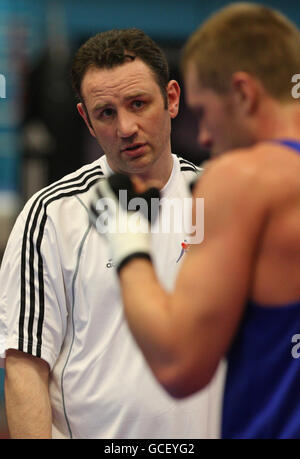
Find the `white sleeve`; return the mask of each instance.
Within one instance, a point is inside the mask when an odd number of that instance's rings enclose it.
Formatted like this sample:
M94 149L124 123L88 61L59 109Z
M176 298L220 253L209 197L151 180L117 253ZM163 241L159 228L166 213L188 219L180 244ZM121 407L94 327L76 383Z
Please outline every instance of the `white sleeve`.
M30 214L30 206L28 205L19 216L11 233L2 262L0 273L0 340L4 349L17 349L35 356L43 358L52 368L59 354L66 330L67 320L67 312L63 276L55 230L51 221L46 214L41 213L41 217L35 221Z

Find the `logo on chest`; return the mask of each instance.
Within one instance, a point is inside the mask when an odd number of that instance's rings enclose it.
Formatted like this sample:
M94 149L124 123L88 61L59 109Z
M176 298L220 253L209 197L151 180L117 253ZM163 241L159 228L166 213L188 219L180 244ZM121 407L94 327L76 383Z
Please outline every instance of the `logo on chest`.
M181 251L179 256L177 260L176 261L177 264L183 256L188 250L190 246L190 244L188 244L186 239L185 238L184 242L181 243Z
M111 268L115 267L115 264L114 264L112 259L109 259L106 265L106 268Z

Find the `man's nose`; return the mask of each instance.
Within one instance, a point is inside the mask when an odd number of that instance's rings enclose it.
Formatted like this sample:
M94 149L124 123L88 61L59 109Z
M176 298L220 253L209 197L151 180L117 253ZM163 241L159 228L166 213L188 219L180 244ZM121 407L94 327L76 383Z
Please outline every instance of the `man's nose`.
M197 141L201 148L208 149L208 150L212 148L213 144L212 137L209 132L205 127L201 126L199 126L198 131Z
M126 138L131 137L136 133L138 129L137 125L136 118L135 116L127 111L123 111L118 113L118 121L117 128L118 136L122 138Z

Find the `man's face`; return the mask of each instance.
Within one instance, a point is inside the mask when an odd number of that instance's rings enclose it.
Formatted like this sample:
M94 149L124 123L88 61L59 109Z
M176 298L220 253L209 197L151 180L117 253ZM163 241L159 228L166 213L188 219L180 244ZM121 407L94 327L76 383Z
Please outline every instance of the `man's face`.
M226 151L242 147L249 145L249 135L247 132L247 126L242 119L240 111L236 104L236 99L231 92L222 96L210 89L201 87L199 83L196 67L191 62L185 74L185 87L187 104L195 114L198 120L198 142L202 147L210 149L213 156L221 154Z
M142 61L138 59L128 62L111 69L101 69L94 67L89 68L84 76L81 87L82 96L89 115L90 126L82 103L77 105L78 111L84 119L91 133L97 140L107 157L109 165L115 172L134 173L144 173L158 160L171 153L170 140L170 118L177 116L179 100L179 85L173 81L169 82L167 89L168 97L168 108L165 107L165 103L160 89L149 67Z

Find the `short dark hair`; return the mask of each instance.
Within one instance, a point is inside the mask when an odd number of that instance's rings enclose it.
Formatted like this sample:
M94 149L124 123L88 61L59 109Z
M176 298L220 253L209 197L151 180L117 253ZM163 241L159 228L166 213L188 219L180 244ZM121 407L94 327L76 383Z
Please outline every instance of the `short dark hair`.
M199 81L204 87L210 88L221 94L229 91L232 74L237 71L245 71L259 79L272 96L280 100L290 99L290 85L292 74L299 73L300 65L300 33L296 26L284 16L277 11L258 4L246 3L237 3L225 7L207 19L189 39L185 46L182 61L182 70L184 74L191 60L195 63L197 69Z
M80 47L75 56L71 71L71 77L73 89L80 100L82 100L81 86L83 78L87 70L92 67L101 68L111 68L121 65L131 59L139 58L150 68L156 81L159 86L164 99L165 105L167 108L167 93L166 88L169 81L169 68L167 60L163 52L157 44L143 31L136 28L128 28L130 29L111 30L99 33L89 39Z

